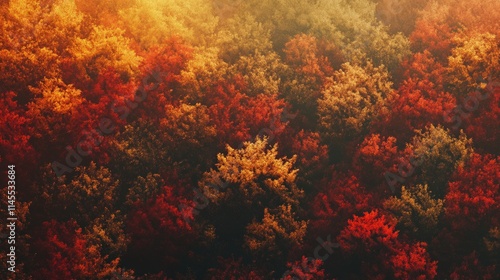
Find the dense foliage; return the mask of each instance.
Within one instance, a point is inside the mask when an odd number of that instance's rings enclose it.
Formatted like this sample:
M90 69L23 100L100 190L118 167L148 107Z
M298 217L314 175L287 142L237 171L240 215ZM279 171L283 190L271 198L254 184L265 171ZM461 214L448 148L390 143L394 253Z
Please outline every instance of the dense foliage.
M2 178L7 178L7 165L16 165L17 258L15 274L7 271L7 242L2 241L1 270L11 279L462 279L500 279L500 0L248 0L12 0L0 2L0 157ZM6 222L7 183L1 183L1 219ZM2 221L0 232L8 232Z

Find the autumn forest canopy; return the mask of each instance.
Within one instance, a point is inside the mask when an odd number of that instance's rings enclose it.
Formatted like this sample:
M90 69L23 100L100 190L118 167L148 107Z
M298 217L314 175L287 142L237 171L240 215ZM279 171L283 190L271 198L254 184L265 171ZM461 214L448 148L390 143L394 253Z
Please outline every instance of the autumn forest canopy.
M489 0L95 0L0 0L0 189L1 279L144 279L500 279L500 0ZM6 221L15 214L15 244L11 244L13 228ZM15 268L9 263L15 250Z

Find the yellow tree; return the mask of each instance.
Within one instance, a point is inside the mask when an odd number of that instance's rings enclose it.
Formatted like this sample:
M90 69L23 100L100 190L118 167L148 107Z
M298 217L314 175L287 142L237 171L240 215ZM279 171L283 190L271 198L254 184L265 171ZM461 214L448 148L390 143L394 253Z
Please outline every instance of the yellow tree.
M178 36L194 45L203 45L207 43L213 35L217 20L212 14L209 1L201 0L192 0L188 1L176 0L136 0L134 4L119 11L122 27L142 49L147 50L152 46L160 44L168 38L174 36Z
M245 142L242 148L235 149L228 146L226 154L219 154L216 168L205 173L203 178L200 182L200 191L199 196L205 200L205 206L211 206L201 213L214 227L217 238L230 245L231 251L241 253L246 243L251 252L257 253L270 252L263 248L270 242L278 247L269 249L276 255L280 249L287 248L286 244L294 244L301 241L305 230L305 222L297 221L296 214L292 211L298 211L299 201L303 192L295 185L298 170L292 168L297 157L287 158L278 158L277 144L269 148L267 139L256 138L254 142ZM265 228L265 234L258 233L261 228ZM284 264L284 259L279 259ZM279 258L284 257L275 255Z
M318 101L318 105L319 123L321 128L323 139L329 143L344 143L364 136L368 132L368 127L381 111L382 113L385 109L385 99L392 89L392 83L389 79L389 75L384 67L374 67L371 63L364 67L345 63L326 84L322 93L322 97Z
M228 72L230 75L237 76L241 76L247 86L244 92L249 96L256 96L259 94L273 95L278 93L281 85L281 75L286 68L281 61L278 55L272 51L265 53L255 52L254 54L240 57L236 63L229 67Z
M267 138L260 138L258 136L254 142L244 142L242 149L235 149L228 146L226 155L222 154L217 155L218 162L216 168L206 172L200 186L208 199L215 203L219 203L231 201L233 196L239 197L238 205L242 206L261 205L257 208L262 210L266 207L274 208L285 203L297 206L299 201L297 200L302 196L302 192L295 184L295 180L297 176L297 170L292 168L296 158L277 158L278 152L278 148L277 144L268 149ZM233 186L226 189L228 191L218 190L212 186L219 182L226 182ZM268 204L264 202L273 203Z
M479 33L470 35L458 35L454 38L457 45L452 51L452 55L448 58L447 78L451 86L451 92L456 94L465 96L479 88L485 88L489 79L493 79L500 76L500 38L490 33Z
M136 0L110 0L106 1L94 0L75 0L76 5L81 12L92 19L96 23L107 27L115 25L119 19L119 12L124 9L129 8L135 4Z
M415 23L420 11L425 8L426 4L430 0L377 0L376 15L378 19L388 26L390 31L394 33L398 32L402 32L405 34L409 34L413 31Z
M251 207L253 211L261 212L265 208L275 208L283 204L290 204L298 207L299 198L302 196L302 191L296 186L295 182L298 170L292 169L297 157L287 158L277 158L278 148L276 144L269 149L267 139L257 137L254 142L245 142L240 150L227 146L227 154L218 154L217 159L216 169L212 169L204 174L204 177L200 183L200 186L207 198L214 203L229 203L238 205L238 207ZM225 182L229 185L226 190L219 189L214 187L220 182Z
M120 73L124 78L132 78L136 72L140 60L129 47L129 41L123 36L123 32L115 28L107 28L96 25L80 12L74 1L68 0L43 1L35 0L15 0L10 2L4 13L1 14L0 35L1 42L0 59L0 83L14 90L25 90L29 86L35 86L44 78L52 79L61 78L68 84L86 85L102 71L106 71L110 68Z
M317 117L317 101L321 94L321 88L327 78L332 76L333 72L333 63L338 68L343 61L343 58L340 49L333 44L324 40L319 40L313 36L305 34L300 34L293 37L290 41L286 43L284 51L285 55L284 60L288 67L288 73L284 77L282 93L288 102L293 105L296 109L300 110L300 114L306 116L311 119L311 123L316 123Z
M119 29L111 29L100 26L94 26L88 37L76 39L73 47L69 49L74 67L72 70L80 74L77 77L81 83L90 82L96 79L99 74L110 69L120 74L123 80L128 80L135 77L139 70L139 65L141 58L129 47L130 41L123 35L123 31Z
M72 143L73 139L80 131L81 120L74 121L77 113L85 101L80 90L71 85L65 84L61 79L55 78L48 79L44 78L36 87L30 87L30 90L34 97L31 102L27 105L28 109L27 114L33 121L34 131L33 137L37 140L39 150L43 152L43 156L53 156L53 150L54 146L61 147Z
M28 86L34 86L38 83L45 77L50 78L57 77L59 73L58 64L59 55L54 47L58 47L59 42L62 44L69 44L70 39L62 38L56 38L56 34L66 31L68 35L73 34L68 30L64 30L66 21L61 23L57 29L53 24L60 19L65 17L56 12L44 11L38 0L14 0L9 2L7 6L3 7L0 16L0 87L4 90L13 90L17 92L23 93L27 91ZM80 20L77 14L72 20L77 24ZM55 29L53 34L44 34L49 30ZM46 35L50 37L45 38Z
M228 71L228 64L221 59L220 56L221 51L218 47L212 46L207 47L203 46L195 48L191 58L187 61L184 69L180 72L182 89L186 94L187 99L186 101L194 103L201 102L204 100L205 93L208 92L215 83L224 79Z

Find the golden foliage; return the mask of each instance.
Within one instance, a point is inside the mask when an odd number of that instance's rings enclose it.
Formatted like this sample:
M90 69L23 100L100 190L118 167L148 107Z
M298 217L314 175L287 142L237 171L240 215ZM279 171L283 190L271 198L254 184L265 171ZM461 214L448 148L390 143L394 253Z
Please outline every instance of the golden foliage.
M328 82L323 91L323 95L318 101L319 122L326 140L334 141L351 139L355 137L363 136L366 132L369 125L385 107L385 100L392 89L392 83L387 72L384 67L375 67L370 63L365 67L345 63L342 67Z
M307 221L298 221L293 217L295 216L290 205L281 205L276 212L266 208L264 211L264 216L261 222L253 222L247 226L247 233L245 236L245 246L253 253L266 255L270 252L275 253L288 248L301 245L306 232L307 226Z
M298 199L302 194L302 190L298 189L295 183L298 170L293 168L296 158L295 156L291 158L277 158L278 148L276 144L268 150L267 138L262 139L257 137L254 142L245 142L241 149L237 149L227 146L227 153L217 155L218 162L215 170L213 169L205 173L200 185L206 197L212 201L217 202L231 198L233 193L238 193L243 199L243 203L250 206L258 197L267 196L287 204L298 205ZM220 182L227 182L232 186L227 191L223 192L214 188L213 185L218 185Z
M426 233L433 232L437 227L440 215L443 211L443 199L434 199L427 185L417 185L408 188L403 185L400 198L394 197L387 199L384 203L384 208L394 213L400 225L414 233L425 235Z

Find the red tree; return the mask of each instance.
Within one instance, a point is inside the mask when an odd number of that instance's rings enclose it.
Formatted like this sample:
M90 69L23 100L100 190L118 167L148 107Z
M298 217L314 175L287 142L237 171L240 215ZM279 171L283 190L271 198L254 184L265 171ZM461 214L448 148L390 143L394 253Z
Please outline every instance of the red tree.
M292 38L289 42L285 44L285 62L293 68L297 74L303 75L315 82L322 84L325 78L333 74L333 69L327 55L326 49L324 44L319 44L317 39L311 35L299 34Z
M403 244L391 258L390 262L396 279L417 279L422 280L435 278L437 274L437 261L432 261L426 249L427 245L425 242L419 242L411 245L407 244Z
M348 223L347 227L343 230L338 238L340 244L340 248L356 261L361 261L360 265L362 269L363 277L370 279L385 279L391 277L398 279L433 279L437 274L437 262L431 260L426 248L427 244L422 242L414 244L408 244L403 242L398 238L399 234L395 229L396 221L390 217L381 214L376 210L369 212L365 212L363 216L354 216Z
M361 216L354 215L354 217L348 221L348 225L341 233L338 239L342 250L350 254L359 253L364 253L377 252L377 250L382 249L388 250L396 249L399 242L397 240L399 234L395 229L396 221L378 212L378 210L374 210L370 212L366 212Z
M495 265L488 266L481 263L476 252L472 252L471 254L463 258L463 262L459 265L455 267L450 275L451 280L469 279L480 280L489 280L498 279L499 275L498 271L499 270L495 271Z
M26 115L25 111L19 106L15 100L16 94L12 92L2 93L0 100L0 162L8 164L12 164L16 163L25 167L20 170L29 170L28 166L36 165L38 156L30 142L33 132L31 120ZM24 176L24 178L28 178L31 176Z
M449 182L449 191L445 198L445 213L455 230L474 229L484 226L488 227L500 224L500 157L495 157L491 155L483 155L474 154L465 167L459 167L455 174Z
M353 214L360 214L364 211L368 210L372 197L358 181L354 175L345 175L338 173L334 173L331 180L327 183L323 190L314 197L311 206L311 210L314 217L310 224L311 231L315 232L316 236L325 236L329 234L335 234L339 232Z
M409 37L412 49L415 52L422 52L426 50L432 53L439 61L446 62L447 58L451 53L453 33L452 29L447 22L444 22L443 18L436 15L434 19L420 19L416 22L414 31ZM445 12L439 11L442 15Z
M189 223L193 218L193 207L180 208L179 205L191 205L190 202L174 194L173 188L169 187L164 187L163 192L155 198L143 204L138 202L135 209L128 215L127 229L132 239L125 257L126 263L133 265L139 273L148 272L158 272L168 267L167 271L175 271L182 263L183 258L187 255L188 245L193 242L194 234L193 229Z
M63 223L53 220L43 223L41 237L34 242L36 250L38 254L40 268L37 273L41 279L87 279L99 277L109 277L114 270L117 263L106 264L104 258L100 255L99 248L88 243L81 229L75 221L70 221Z
M391 136L386 138L382 137L378 134L371 134L366 137L357 150L353 160L354 168L360 176L360 180L365 184L373 188L378 186L376 193L381 195L385 194L387 195L390 190L385 184L384 175L387 172L397 173L397 170L395 166L398 153L398 150L396 146L396 138Z
M148 116L154 119L161 119L164 114L165 105L170 104L175 106L180 104L186 97L186 92L182 90L181 83L182 78L181 73L187 65L187 63L192 56L192 48L180 39L174 37L165 41L161 46L153 47L145 58L141 66L141 79L139 87L141 97L144 96L144 100L140 108L140 116L144 117Z
M308 260L305 256L302 256L301 260L296 261L292 263L288 263L289 270L285 272L283 279L287 280L300 279L317 280L321 279L325 279L325 274L324 269L321 268L323 261L319 259Z
M500 128L497 123L500 123L500 85L498 81L492 81L490 80L485 88L480 91L475 91L463 100L462 107L466 112L466 116L471 116L461 119L464 123L464 127L466 134L474 139L475 146L486 152L494 154L500 154L500 147L498 144L500 141Z
M397 137L401 144L409 141L414 134L414 129L422 129L431 124L435 125L440 124L444 125L448 124L444 116L444 112L452 111L456 104L456 100L451 94L444 91L442 85L442 70L434 70L443 68L427 56L417 56L413 62L409 64L406 75L410 76L401 85L397 91L393 92L389 98L389 106L391 109L388 113L382 116L378 122L374 124L375 131L381 131L385 136L394 135L397 131ZM430 69L435 69L429 74L424 74Z
M206 96L210 115L216 126L217 134L222 146L226 144L236 147L245 141L252 139L256 136L268 136L271 142L284 131L285 126L281 116L286 104L282 99L278 99L276 95L270 95L260 94L254 97L250 97L243 93L245 86L244 82L236 76L232 81L221 81L208 92Z
M320 182L323 176L323 172L328 169L328 149L327 145L322 144L319 133L315 132L301 130L297 133L291 126L287 126L286 130L280 136L278 140L280 152L289 156L297 155L297 167L300 171L301 176L298 177L299 183L304 183L304 187L306 191L311 190L317 191L321 185Z

